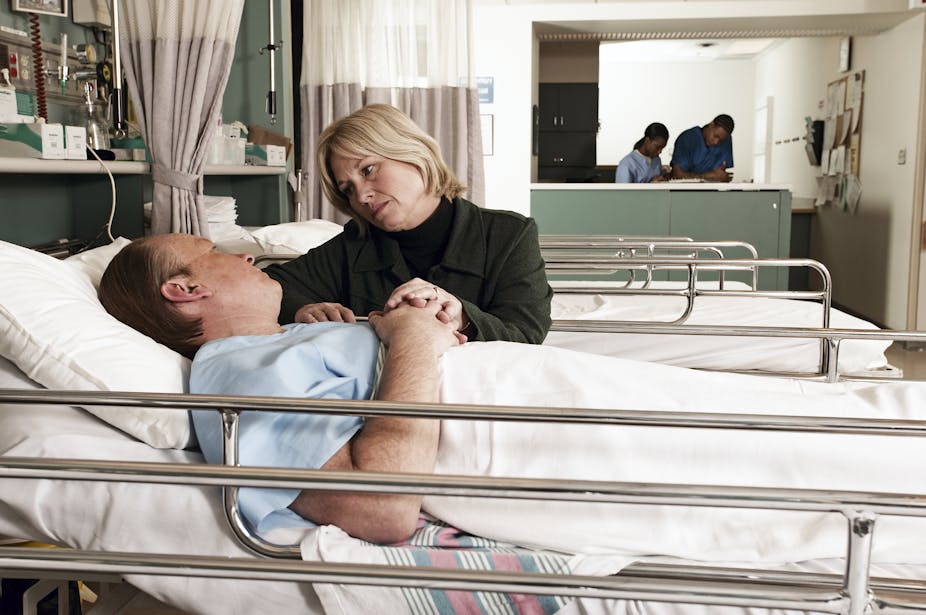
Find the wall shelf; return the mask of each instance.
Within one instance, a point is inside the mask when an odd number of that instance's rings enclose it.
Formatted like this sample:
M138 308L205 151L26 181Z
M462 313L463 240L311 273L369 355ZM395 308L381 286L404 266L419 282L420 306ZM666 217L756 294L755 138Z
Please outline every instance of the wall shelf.
M0 239L21 245L38 245L65 238L89 241L98 236L101 226L109 218L112 186L99 160L49 160L34 158L0 157L0 174L4 188L2 203L3 223L0 227ZM231 196L236 199L238 223L244 226L261 226L289 220L289 204L287 178L288 168L245 165L205 165L203 194L215 196ZM104 165L113 173L117 204L113 225L113 234L137 238L144 233L143 203L152 200L151 164L145 162L127 161L104 161Z
M97 160L51 160L34 158L0 157L0 173L59 174L100 174L105 173ZM241 175L286 175L287 167L276 167L245 165L205 165L204 175L230 176ZM115 175L145 175L150 173L150 164L145 162L127 161L106 161L102 163Z

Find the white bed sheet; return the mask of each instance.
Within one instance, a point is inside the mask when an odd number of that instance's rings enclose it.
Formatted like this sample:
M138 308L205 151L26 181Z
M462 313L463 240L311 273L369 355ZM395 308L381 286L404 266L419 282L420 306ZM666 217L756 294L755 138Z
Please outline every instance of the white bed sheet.
M226 525L219 489L209 487L42 480L0 479L0 536L28 539L84 549L240 557L252 555L238 544ZM100 459L178 463L203 461L199 452L151 448L80 409L33 405L0 406L0 455ZM187 613L246 615L258 613L282 613L304 615L322 615L324 611L311 585L283 582L130 575L125 580L152 596ZM9 363L0 357L0 388L40 388Z
M926 493L926 475L908 469L926 466L926 454L921 439L870 437L839 436L841 443L833 449L822 435L759 434L745 439L742 432L624 428L602 440L603 428L584 428L589 450L609 448L610 462L591 468L580 458L567 458L557 447L563 427L540 430L518 423L502 423L492 426L461 422L445 430L439 470L454 473L542 475L580 472L579 478L622 480L739 484L745 475L755 480L746 484L849 489L866 487L878 490ZM713 374L623 360L574 354L566 350L494 342L459 348L443 364L455 377L444 379L445 399L458 402L596 407L623 407L740 412L787 412L811 389L848 415L910 417L926 414L926 385L910 383L832 385L727 374ZM704 522L711 509L654 509L650 507L600 511L597 521L576 526L567 522L553 526L542 516L565 504L427 497L427 510L450 523L473 533L530 546L559 548L567 552L594 551L606 522L618 521L608 540L630 540L617 565L646 556L644 521L655 519L665 528L666 553L703 561L780 561L783 547L798 547L798 558L841 556L845 522L835 515L719 511L727 524L711 531ZM0 479L0 535L27 538L82 548L170 553L248 556L227 530L217 488ZM0 411L0 454L11 455L187 462L201 459L196 452L152 449L82 411L26 405ZM323 612L310 584L135 576L127 580L152 596L192 613ZM926 526L904 519L883 519L876 532L874 558L880 563L926 563ZM0 368L0 387L35 386L8 364ZM782 514L796 519L796 526L778 532ZM819 414L820 404L803 407L806 414ZM658 605L628 612L663 612ZM685 537L684 527L694 527L703 533ZM729 467L738 454L751 462ZM849 454L844 461L836 461L839 452ZM517 368L498 370L500 364Z
M819 369L820 344L817 340L793 338L749 338L714 336L589 333L551 331L543 343L556 347L693 368L723 370L751 369L799 373L814 372ZM692 325L822 327L822 308L818 302L774 298L699 296L696 300L694 310L684 324ZM554 320L590 320L635 321L647 323L671 322L684 312L685 298L663 296L588 294L554 294L551 312ZM844 340L840 345L838 368L843 375L860 374L889 367L884 353L891 341ZM829 327L874 330L879 328L869 322L832 308ZM745 284L728 281L726 289L747 289ZM575 286L574 282L553 282L554 289ZM717 288L716 283L704 282L700 288ZM671 284L655 282L653 288L668 288Z

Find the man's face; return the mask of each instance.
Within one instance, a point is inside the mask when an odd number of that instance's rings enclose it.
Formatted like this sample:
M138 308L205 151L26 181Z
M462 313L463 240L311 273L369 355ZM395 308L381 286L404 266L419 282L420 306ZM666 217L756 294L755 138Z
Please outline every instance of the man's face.
M226 308L233 311L271 309L278 312L281 296L281 286L261 270L254 266L254 257L249 254L230 254L219 252L211 241L201 237L179 234L163 235L163 247L172 251L180 262L189 270L189 284L206 286L212 293L214 309L219 310Z
M730 134L727 130L711 122L702 132L704 137L705 144L709 147L716 146L728 138L729 138Z

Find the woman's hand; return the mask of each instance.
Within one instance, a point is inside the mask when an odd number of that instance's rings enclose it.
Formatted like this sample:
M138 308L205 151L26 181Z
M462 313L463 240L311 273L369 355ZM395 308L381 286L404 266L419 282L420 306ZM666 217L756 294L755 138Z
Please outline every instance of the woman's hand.
M338 303L325 302L323 303L307 304L303 306L295 313L294 320L296 322L310 323L325 322L343 322L352 323L356 321L355 315L352 310Z
M462 303L452 294L429 282L418 278L414 278L396 288L387 300L383 312L388 312L404 303L417 307L425 307L429 301L437 301L442 308L436 314L437 319L446 324L452 324L456 331L460 331L466 328L468 321L463 311Z

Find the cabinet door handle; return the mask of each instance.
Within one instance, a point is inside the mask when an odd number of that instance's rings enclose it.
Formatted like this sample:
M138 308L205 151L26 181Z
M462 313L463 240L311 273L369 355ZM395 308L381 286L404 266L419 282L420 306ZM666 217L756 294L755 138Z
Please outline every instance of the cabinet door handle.
M565 118L564 116L560 116L560 125L561 127L565 125Z
M558 116L554 116L553 120L553 124L554 126L558 126Z

